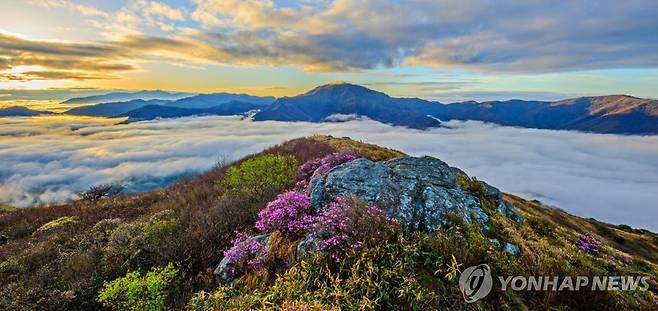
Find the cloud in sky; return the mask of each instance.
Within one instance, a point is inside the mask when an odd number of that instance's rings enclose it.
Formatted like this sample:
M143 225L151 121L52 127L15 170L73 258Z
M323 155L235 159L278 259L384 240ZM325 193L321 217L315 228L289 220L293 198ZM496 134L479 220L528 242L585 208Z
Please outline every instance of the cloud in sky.
M117 9L104 11L91 5L64 0L32 1L33 5L75 11L104 37L83 42L65 42L24 38L6 33L0 34L0 69L25 65L38 65L59 73L48 75L44 74L4 75L4 79L93 79L103 76L111 78L122 72L141 67L140 62L156 61L244 66L294 66L309 71L357 71L404 66L452 68L489 72L528 73L620 68L654 68L658 66L658 39L656 35L658 2L649 0L619 2L614 0L596 1L457 1L416 0L410 1L347 1L197 0L175 4L146 0L131 1ZM64 74L65 69L78 71ZM21 29L4 29L17 32Z
M412 155L433 155L508 192L556 206L581 216L592 217L614 223L625 223L658 231L655 220L658 214L654 207L658 197L658 136L645 137L590 134L504 127L476 122L450 122L451 129L445 128L423 131L394 127L367 120L322 124L243 121L233 117L205 117L133 123L114 127L115 120L53 116L49 117L2 119L0 126L0 201L25 206L40 202L51 203L73 199L77 192L99 183L122 183L134 190L141 190L171 181L174 177L201 172L208 169L223 155L235 159L292 138L319 133L350 137L402 150Z

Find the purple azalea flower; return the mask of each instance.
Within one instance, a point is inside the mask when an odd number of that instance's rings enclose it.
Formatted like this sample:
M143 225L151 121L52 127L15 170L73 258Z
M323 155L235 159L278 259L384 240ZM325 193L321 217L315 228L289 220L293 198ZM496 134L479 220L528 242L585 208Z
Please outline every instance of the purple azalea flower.
M311 178L316 172L321 175L325 174L334 167L341 164L353 161L359 157L355 152L340 152L328 155L322 158L311 160L301 165L297 172L296 183L295 188L305 192L308 190L308 184Z
M268 232L278 230L286 236L293 237L300 235L306 230L308 218L311 207L311 203L309 197L304 193L296 191L287 191L277 196L276 199L268 203L264 209L259 212L259 218L255 226L260 232Z
M576 246L582 251L591 254L598 254L600 250L601 246L600 242L593 236L589 234L578 234L578 241L576 242Z

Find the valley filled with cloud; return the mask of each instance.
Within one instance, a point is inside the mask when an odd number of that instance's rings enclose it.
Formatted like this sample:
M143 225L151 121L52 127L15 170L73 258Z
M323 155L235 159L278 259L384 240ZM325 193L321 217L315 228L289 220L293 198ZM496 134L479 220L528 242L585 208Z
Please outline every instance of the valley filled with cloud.
M127 192L138 192L163 186L183 176L193 175L209 169L221 158L236 159L292 138L317 134L345 136L401 150L412 155L432 155L506 191L530 199L535 199L578 215L655 230L658 211L651 208L658 199L658 136L625 136L515 128L471 121L454 121L443 123L448 127L422 131L390 126L366 119L337 123L273 122L254 122L236 117L196 117L116 125L116 119L50 116L30 118L4 118L0 124L0 201L20 207L64 202L76 199L76 193L98 184L113 183L124 185Z

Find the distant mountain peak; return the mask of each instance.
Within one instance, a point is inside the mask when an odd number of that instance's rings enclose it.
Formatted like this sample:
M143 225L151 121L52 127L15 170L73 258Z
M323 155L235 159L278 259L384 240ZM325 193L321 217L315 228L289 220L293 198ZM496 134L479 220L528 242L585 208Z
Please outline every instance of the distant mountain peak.
M428 117L422 107L435 104L426 101L392 98L384 93L373 90L363 86L344 82L334 82L319 86L306 93L292 97L280 98L273 104L254 116L254 120L258 121L265 120L292 121L323 122L327 120L335 120L335 116L352 116L357 118L364 117L384 123L410 127L410 128L423 129L440 126L440 122L434 118ZM420 109L416 112L414 108Z
M317 95L330 94L334 96L373 96L371 95L389 97L387 94L370 89L364 86L350 83L342 81L337 81L326 84L318 86L306 93L301 95L304 96Z
M326 85L335 85L352 84L346 81L340 80L336 80L325 84ZM354 85L353 83L352 85Z

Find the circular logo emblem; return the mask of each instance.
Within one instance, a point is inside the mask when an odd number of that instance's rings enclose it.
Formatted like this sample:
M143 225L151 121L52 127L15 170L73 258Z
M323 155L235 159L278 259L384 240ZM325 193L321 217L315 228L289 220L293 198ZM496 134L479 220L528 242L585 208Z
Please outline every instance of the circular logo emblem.
M469 267L462 272L459 279L459 283L460 289L463 294L465 301L469 303L472 303L485 297L490 293L493 283L490 268L487 264L481 264L481 265Z

